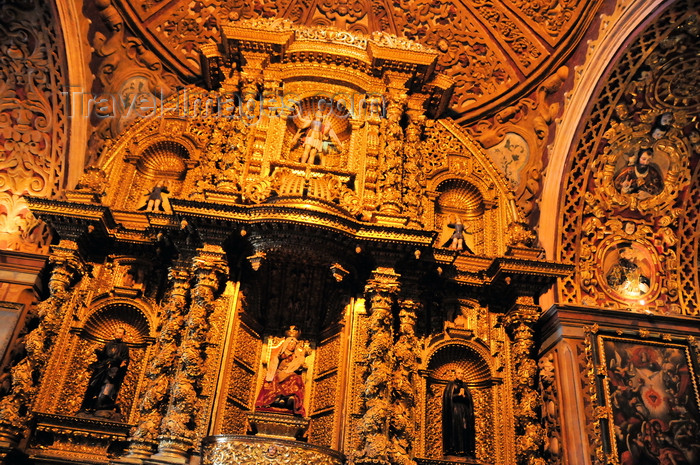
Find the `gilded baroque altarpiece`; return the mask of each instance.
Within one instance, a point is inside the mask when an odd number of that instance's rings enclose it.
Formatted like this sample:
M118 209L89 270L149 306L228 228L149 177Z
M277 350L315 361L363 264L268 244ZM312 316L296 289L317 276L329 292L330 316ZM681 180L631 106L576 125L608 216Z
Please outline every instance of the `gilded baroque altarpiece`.
M297 26L288 21L251 19L222 26L219 43L200 48L206 87L186 86L161 102L159 116L139 118L101 148L99 156L64 199L26 198L31 210L51 226L60 240L51 250L50 296L37 306L34 327L23 337L24 349L11 368L12 391L0 401L0 444L5 452L24 439L30 416L36 419L26 450L38 461L165 464L200 456L204 463L392 463L437 463L453 460L487 464L533 463L540 456L545 434L540 420L534 333L539 310L535 300L571 267L545 261L510 192L510 185L475 142L443 115L454 92L454 81L438 71L436 49L385 33L370 34ZM459 373L474 399L474 458L450 457L443 452L441 406L444 389ZM112 410L86 410L84 396L100 351L123 328L130 358ZM293 383L295 404L264 403L271 383Z

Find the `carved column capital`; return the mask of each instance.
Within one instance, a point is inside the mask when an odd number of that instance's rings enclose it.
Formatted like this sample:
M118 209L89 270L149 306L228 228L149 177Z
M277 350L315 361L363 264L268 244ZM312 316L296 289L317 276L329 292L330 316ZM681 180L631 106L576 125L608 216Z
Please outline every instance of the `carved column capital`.
M61 240L58 245L52 247L51 255L49 257L49 263L54 267L49 278L49 288L51 295L65 294L73 281L79 276L85 273L86 266L79 253L76 242L69 240Z
M525 328L519 330L527 329L532 331L535 324L539 318L540 314L540 308L536 305L532 296L518 296L515 303L506 314L504 323L505 323L507 329L512 332L517 332L518 328L525 327Z
M417 318L417 314L422 308L422 304L416 300L404 298L399 300L400 307L399 318L403 320L405 318L413 320L414 324Z
M220 246L205 245L203 248L198 250L198 254L193 258L193 267L196 279L195 288L205 287L215 291L219 286L220 280L228 271L228 267L225 258L225 254Z
M182 297L186 296L191 286L190 284L191 274L189 270L181 267L174 267L169 269L168 276L169 281L172 283L172 291L173 296Z
M381 267L374 270L365 287L365 292L368 296L379 295L394 295L398 293L400 289L399 281L400 275L395 273L393 269L389 268Z

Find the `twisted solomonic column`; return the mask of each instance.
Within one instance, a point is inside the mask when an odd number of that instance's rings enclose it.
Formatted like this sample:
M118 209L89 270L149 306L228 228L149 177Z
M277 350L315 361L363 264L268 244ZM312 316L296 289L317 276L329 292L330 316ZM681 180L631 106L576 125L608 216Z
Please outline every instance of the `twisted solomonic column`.
M191 274L185 267L180 266L169 269L169 278L171 288L163 305L164 315L164 322L156 344L154 354L147 368L146 375L146 386L139 403L139 423L131 432L129 449L127 455L113 463L142 463L142 459L150 457L156 447L159 428L168 404L168 395L171 387L170 382L176 367L177 353L180 342L190 284Z
M389 436L390 424L392 416L391 394L394 363L392 347L394 343L392 331L393 320L392 310L399 287L398 275L388 268L378 268L373 273L365 288L365 292L368 303L369 324L366 357L367 368L362 395L364 402L365 411L360 421L361 449L355 455L355 464L389 464L393 448Z
M180 346L177 355L176 368L169 395L170 397L166 413L161 422L161 433L159 437L159 452L151 458L166 463L186 463L188 459L188 451L194 444L197 427L196 422L196 414L198 395L201 388L200 381L204 374L205 354L207 336L209 329L208 321L212 311L216 292L227 269L223 251L218 246L213 248L208 247L199 251L193 262L195 282L192 292L192 301L186 317Z
M415 333L417 314L421 307L421 303L403 298L400 302L398 338L394 346L393 369L393 377L391 389L391 415L389 437L392 444L391 463L399 465L410 465L416 463L411 459L413 444L415 437L415 424L416 390L415 386L418 368L418 340Z
M537 373L537 364L535 356L534 326L539 317L540 310L531 296L519 296L515 304L506 315L506 326L510 333L512 338L514 409L516 436L516 460L518 465L543 465L544 461L541 456L541 448L544 438L544 432L539 420L539 413L541 401L540 395L535 388Z
M53 267L49 279L50 296L36 306L36 310L39 320L38 326L25 336L26 355L11 370L12 387L9 393L0 400L0 455L15 446L23 430L28 424L33 403L37 394L39 384L35 381L40 379L50 356L54 341L64 318L65 304L70 297L69 288L84 273L84 264L78 253L78 246L74 241L62 240L53 249L48 261Z

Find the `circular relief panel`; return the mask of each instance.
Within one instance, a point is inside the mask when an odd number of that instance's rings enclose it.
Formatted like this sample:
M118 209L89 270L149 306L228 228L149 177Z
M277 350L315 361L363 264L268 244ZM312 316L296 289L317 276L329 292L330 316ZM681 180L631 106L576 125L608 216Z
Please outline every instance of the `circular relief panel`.
M606 294L618 301L643 305L656 297L659 289L658 278L660 263L656 253L650 244L614 237L603 242L599 250L598 259L598 280Z

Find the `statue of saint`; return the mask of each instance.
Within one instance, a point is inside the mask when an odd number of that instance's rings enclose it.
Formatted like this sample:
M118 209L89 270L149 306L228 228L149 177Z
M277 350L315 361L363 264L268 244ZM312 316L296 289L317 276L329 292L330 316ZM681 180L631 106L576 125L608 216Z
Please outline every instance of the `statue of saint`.
M467 386L462 379L464 375L462 370L456 370L454 379L448 383L443 394L442 416L443 438L443 454L447 455L475 458L475 441L474 408L471 394Z
M117 396L123 380L126 374L129 361L129 348L123 339L126 333L125 329L120 327L116 329L112 340L108 342L101 348L95 350L98 359L89 366L92 372L81 408L81 412L92 413L98 411L113 411L117 409L116 402Z
M341 150L342 143L335 132L330 121L329 115L325 115L318 109L311 120L303 116L299 116L300 126L297 132L291 142L291 147L294 147L298 142L304 133L303 146L304 150L301 159L301 163L314 163L317 154L327 154L333 145L336 150Z
M305 411L303 403L304 397L304 382L302 378L302 373L307 352L302 342L298 340L299 331L295 326L291 326L285 333L286 337L282 343L273 349L267 368L265 379L255 404L256 410L280 411L297 415L305 416Z

